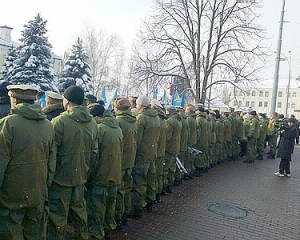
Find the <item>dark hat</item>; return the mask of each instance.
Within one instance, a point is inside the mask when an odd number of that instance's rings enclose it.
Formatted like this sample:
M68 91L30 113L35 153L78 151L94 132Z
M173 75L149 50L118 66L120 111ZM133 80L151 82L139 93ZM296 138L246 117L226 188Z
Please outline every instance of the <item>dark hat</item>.
M200 106L201 107L197 107L195 111L205 112L205 109L204 108Z
M259 114L262 118L266 118L266 114L262 113L259 113Z
M78 86L74 85L67 88L64 93L64 97L69 101L78 105L82 105L83 104L84 96L84 92L82 88Z
M94 117L98 116L101 117L102 117L105 110L106 109L102 106L97 104L95 105L91 108L90 109L90 114Z
M38 94L38 90L35 88L31 86L27 85L8 85L7 87L8 91L9 89L8 96L19 99L26 100L36 100L37 94Z
M8 91L7 86L10 85L11 85L11 83L7 81L1 81L0 86L0 98L7 97L8 97Z
M288 119L288 122L292 123L296 123L297 119L296 121L296 118L292 117Z
M97 97L91 94L87 94L85 97L89 100L93 100L96 101L97 99Z
M248 114L255 116L257 115L256 111L252 111Z
M172 113L177 111L176 110L175 106L171 105L172 106L169 106L165 109L170 112Z
M117 99L115 105L115 106L117 109L122 111L123 110L129 109L131 106L131 105L130 101L126 98L120 98L122 99Z

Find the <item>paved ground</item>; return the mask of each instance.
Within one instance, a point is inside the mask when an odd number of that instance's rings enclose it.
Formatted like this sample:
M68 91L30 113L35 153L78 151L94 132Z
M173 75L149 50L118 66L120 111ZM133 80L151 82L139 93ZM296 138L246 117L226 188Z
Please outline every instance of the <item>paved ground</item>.
M236 162L229 162L217 166L201 177L185 182L180 187L173 187L173 193L162 197L163 202L155 205L153 213L143 212L143 219L129 220L129 226L125 227L120 231L114 231L111 239L127 239L134 240L139 239L143 240L147 239L198 240L220 239L237 240L255 239L260 240L300 240L300 157L300 147L296 145L291 166L291 177L278 178L273 174L278 171L279 159L258 161L253 164L247 164L240 160ZM209 207L214 204L233 206L246 211L247 216L243 218L235 218L221 215L209 210Z

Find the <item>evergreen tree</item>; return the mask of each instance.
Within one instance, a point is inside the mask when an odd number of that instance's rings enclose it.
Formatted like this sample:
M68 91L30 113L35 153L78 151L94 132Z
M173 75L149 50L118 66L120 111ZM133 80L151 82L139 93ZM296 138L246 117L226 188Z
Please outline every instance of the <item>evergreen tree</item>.
M9 49L8 54L5 56L4 63L2 67L2 69L1 73L3 76L3 80L7 81L11 81L10 80L15 73L14 63L13 63L16 58L17 54L17 49L12 47L10 48Z
M81 87L86 93L93 93L93 84L91 80L91 70L89 65L86 61L88 57L84 50L82 42L79 37L76 42L72 47L71 53L68 58L62 71L59 81L59 89L62 93L67 88L72 85L76 85Z
M51 45L48 41L48 38L44 36L47 33L46 26L47 21L44 21L38 13L34 20L29 21L27 25L24 25L25 29L22 31L22 38L20 39L21 45L15 50L15 57L11 63L7 64L12 68L6 73L7 80L15 84L24 84L33 86L37 88L42 92L48 90L57 91L57 89L54 85L54 73L52 61Z

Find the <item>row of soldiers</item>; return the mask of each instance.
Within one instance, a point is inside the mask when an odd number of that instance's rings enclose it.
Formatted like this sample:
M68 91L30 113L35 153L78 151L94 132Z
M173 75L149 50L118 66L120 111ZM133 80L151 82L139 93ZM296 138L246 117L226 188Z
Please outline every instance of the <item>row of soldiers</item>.
M181 184L183 180L191 179L195 176L199 176L213 167L226 161L237 160L241 150L241 141L247 141L247 161L254 161L256 154L256 145L261 133L255 111L251 112L249 121L244 121L232 111L220 113L216 110L208 110L188 104L183 110L170 106L164 108L160 102L154 99L150 101L146 96L137 97L135 108L126 97L118 97L114 102L114 111L106 110L100 103L84 105L84 92L80 87L74 86L69 87L62 96L52 92L47 92L47 106L43 109L35 102L37 90L29 86L19 85L6 85L11 107L9 116L0 119L0 214L0 234L6 239L54 239L63 236L68 224L72 224L79 239L102 239L118 226L127 225L127 217L140 218L144 209L151 213L154 203L161 202L161 196L173 192L172 187Z

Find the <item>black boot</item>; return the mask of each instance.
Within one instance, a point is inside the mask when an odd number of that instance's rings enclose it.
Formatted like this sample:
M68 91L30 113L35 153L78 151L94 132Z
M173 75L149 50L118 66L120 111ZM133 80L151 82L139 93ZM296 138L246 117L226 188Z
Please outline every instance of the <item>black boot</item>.
M271 154L271 155L266 158L270 159L275 159L275 154Z
M163 196L168 194L167 193L166 188L163 188L161 192L162 197Z
M122 225L124 226L128 226L128 213L124 213L122 216L121 221L122 221Z
M129 212L127 217L130 218L142 218L142 211L140 210L134 209Z
M156 196L156 201L157 203L161 203L161 197L159 193L157 193Z
M115 219L116 225L116 230L121 230L122 224L122 219L120 217L116 217Z
M256 160L263 160L263 155L258 155L260 156L257 156Z
M168 185L166 188L166 192L168 193L172 193L172 186Z
M151 211L152 213L153 207L153 203L147 203L145 207L146 211L150 213Z
M175 180L173 186L179 186L179 181Z

